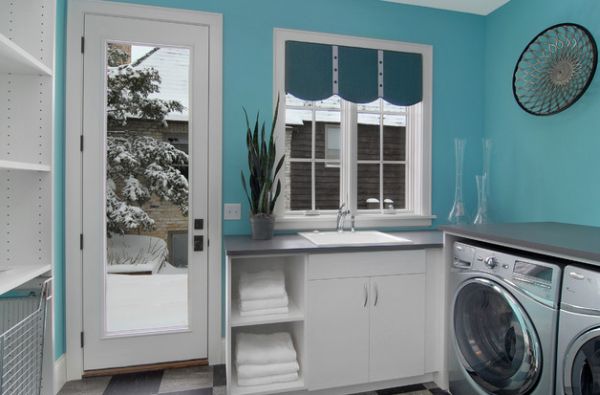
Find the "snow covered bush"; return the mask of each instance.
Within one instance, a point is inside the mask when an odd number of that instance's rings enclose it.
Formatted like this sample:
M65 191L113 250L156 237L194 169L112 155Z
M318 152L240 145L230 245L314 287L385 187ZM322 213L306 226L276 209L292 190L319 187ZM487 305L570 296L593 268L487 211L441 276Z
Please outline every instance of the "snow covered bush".
M120 64L129 57L121 49L109 46L108 57L109 61L108 78L108 101L107 120L109 133L107 137L107 194L106 203L108 232L122 234L134 231L148 231L154 229L156 223L144 210L142 206L154 196L174 203L186 217L188 210L188 181L178 168L188 165L188 155L167 142L137 133L127 132L126 127L128 118L151 119L166 126L165 116L170 112L182 111L183 107L179 102L147 97L152 93L160 91L160 77L157 71L151 68L138 70L134 68L140 60L133 64Z

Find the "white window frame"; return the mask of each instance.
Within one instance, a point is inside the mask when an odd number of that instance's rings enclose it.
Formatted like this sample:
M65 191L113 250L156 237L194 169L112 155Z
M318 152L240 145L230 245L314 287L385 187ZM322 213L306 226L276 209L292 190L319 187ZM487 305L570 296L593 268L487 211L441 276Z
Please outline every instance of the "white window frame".
M340 199L349 205L356 219L356 227L401 227L430 226L434 217L431 212L431 149L433 48L429 45L402 42L286 29L274 29L274 71L273 96L275 105L278 95L281 100L276 128L278 153L286 152L284 134L285 136L285 41L297 41L414 53L422 54L423 63L423 101L419 104L407 107L406 144L406 162L411 165L406 178L406 209L395 210L391 212L375 213L364 210L356 210L356 180L352 179L357 170L356 155L356 123L357 111L342 110L341 129L345 129L345 124L350 125L350 139L342 132L341 151L342 155L341 162L344 167L346 162L348 171L342 172L341 191L347 190L349 196ZM331 210L307 213L286 211L283 194L278 201L274 210L276 217L275 227L282 230L303 229L331 229L335 227L336 213ZM283 185L285 180L281 171L279 178ZM343 101L341 107L352 105Z

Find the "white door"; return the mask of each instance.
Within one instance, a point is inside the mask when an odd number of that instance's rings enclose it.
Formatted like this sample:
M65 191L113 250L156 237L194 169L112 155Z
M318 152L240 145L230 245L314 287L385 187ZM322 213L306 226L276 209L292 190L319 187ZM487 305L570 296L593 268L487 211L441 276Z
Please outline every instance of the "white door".
M368 294L369 278L350 278L346 279L317 280L309 281L308 288L308 314L310 318L308 325L308 338L309 349L307 367L309 379L308 386L310 390L329 388L364 383L368 381L369 363L369 315Z
M370 360L370 381L374 382L422 375L425 371L425 337L424 333L425 323L425 274L420 274L371 277Z
M207 358L207 253L203 236L207 234L208 98L208 27L129 18L86 15L85 20L83 151L83 287L84 369L88 370L203 358Z

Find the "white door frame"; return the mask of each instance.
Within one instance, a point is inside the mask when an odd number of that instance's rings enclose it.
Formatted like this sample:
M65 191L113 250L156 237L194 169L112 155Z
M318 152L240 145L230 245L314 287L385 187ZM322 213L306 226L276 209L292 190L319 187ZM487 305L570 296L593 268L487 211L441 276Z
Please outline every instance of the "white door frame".
M211 242L207 247L209 256L208 265L208 359L210 364L223 363L223 344L221 336L221 296L222 224L221 220L222 204L222 14L92 0L71 0L69 4L67 26L66 69L65 204L65 271L66 293L66 350L67 380L80 379L83 373L83 353L80 336L83 330L82 251L80 247L80 235L82 231L82 157L80 149L80 138L82 134L83 72L83 58L81 50L85 14L128 17L208 26L209 31L209 143L208 150L211 154L209 165L209 192L208 212L215 213L214 218L207 218L210 222L208 237Z

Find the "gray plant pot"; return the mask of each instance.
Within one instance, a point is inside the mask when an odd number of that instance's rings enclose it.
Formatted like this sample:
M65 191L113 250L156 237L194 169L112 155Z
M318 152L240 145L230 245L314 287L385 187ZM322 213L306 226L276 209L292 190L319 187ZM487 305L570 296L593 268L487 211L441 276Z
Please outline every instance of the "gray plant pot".
M252 240L270 240L273 236L274 220L274 216L270 215L263 214L259 214L250 217L250 221L252 230Z

